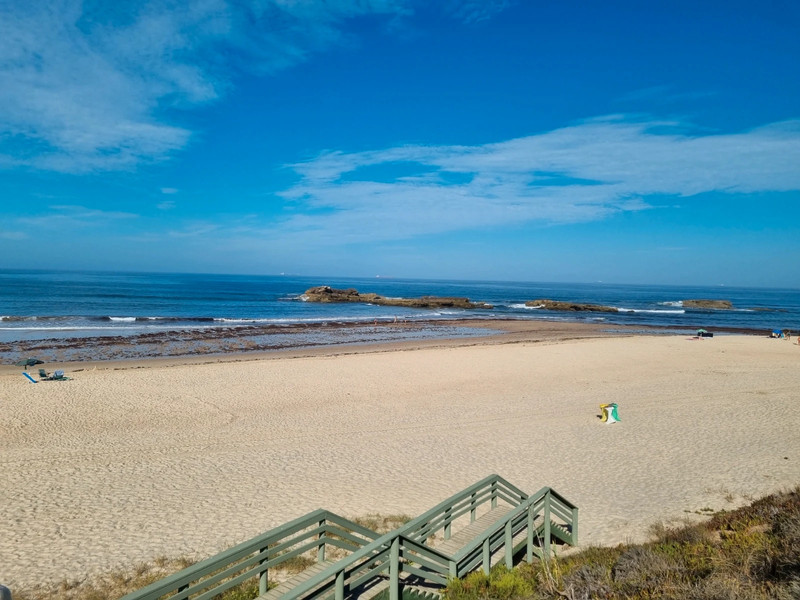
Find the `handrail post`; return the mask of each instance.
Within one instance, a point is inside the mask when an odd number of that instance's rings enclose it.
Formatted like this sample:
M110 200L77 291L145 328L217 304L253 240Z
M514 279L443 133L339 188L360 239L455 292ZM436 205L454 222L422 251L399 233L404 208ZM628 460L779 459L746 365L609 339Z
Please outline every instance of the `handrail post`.
M489 538L486 538L483 543L482 554L482 564L483 570L486 575L490 575L491 563L490 542Z
M317 560L320 563L325 561L325 530L318 535L318 539L322 542L318 545ZM323 519L324 520L319 521L319 526L324 527L327 521Z
M470 507L470 521L473 522L476 520L476 505L475 503L477 495L477 492L473 492L471 495Z
M390 551L390 582L389 584L390 600L400 600L399 578L400 564L400 540L399 536L392 541Z
M344 568L336 574L335 587L335 600L344 600L344 588L345 570Z
M509 569L513 568L513 547L512 526L512 522L510 518L505 525L505 537L504 541L505 547L505 561L506 565Z
M551 528L551 515L550 511L551 507L551 493L549 488L545 495L544 510L544 543L543 550L544 560L547 561L550 559Z
M458 568L457 564L454 560L450 560L448 564L449 568L449 578L454 579L458 577Z
M497 486L497 480L494 480L491 485L491 508L493 509L497 507L497 495L498 491Z
M259 595L264 594L268 591L268 569L263 569L265 570L259 572ZM263 564L269 560L269 554L266 557L259 561L259 564ZM268 546L260 549L260 553L263 553L268 550Z
M452 507L448 507L444 512L444 539L449 540L451 536L451 517Z
M533 553L534 531L534 526L533 503L528 506L527 514L526 559L530 565L533 561Z
M572 528L571 537L573 546L577 546L578 540L578 507L574 507L572 510Z

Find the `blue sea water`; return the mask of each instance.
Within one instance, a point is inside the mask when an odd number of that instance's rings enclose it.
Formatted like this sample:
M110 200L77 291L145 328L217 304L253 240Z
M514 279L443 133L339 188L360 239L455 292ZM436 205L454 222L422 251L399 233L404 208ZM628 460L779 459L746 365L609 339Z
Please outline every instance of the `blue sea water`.
M616 325L663 326L678 330L704 329L769 331L776 328L800 330L800 290L716 287L695 287L519 282L443 281L375 278L329 278L313 277L40 271L0 270L0 342L62 338L130 335L177 330L313 323L368 323L398 319L406 321L489 319L522 319L595 322ZM356 289L392 297L460 296L494 305L490 310L449 310L410 309L359 304L321 304L303 301L303 291L317 285ZM525 301L542 298L619 307L620 313L563 313L525 307ZM734 310L691 309L682 305L683 299L725 299L733 302Z

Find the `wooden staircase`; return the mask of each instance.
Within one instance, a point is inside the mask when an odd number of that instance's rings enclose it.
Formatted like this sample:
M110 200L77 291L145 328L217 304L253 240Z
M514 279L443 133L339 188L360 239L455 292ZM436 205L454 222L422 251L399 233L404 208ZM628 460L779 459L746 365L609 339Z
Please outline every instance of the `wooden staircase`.
M235 547L125 596L120 600L211 600L244 582L256 579L259 585L259 600L346 600L437 600L449 579L463 576L478 569L488 573L493 564L503 562L510 568L522 561L549 557L555 544L577 545L578 508L548 486L530 496L498 475L491 475L461 491L391 532L381 535L328 511L318 510L265 533ZM300 573L271 588L268 572L294 558L313 555L314 562Z

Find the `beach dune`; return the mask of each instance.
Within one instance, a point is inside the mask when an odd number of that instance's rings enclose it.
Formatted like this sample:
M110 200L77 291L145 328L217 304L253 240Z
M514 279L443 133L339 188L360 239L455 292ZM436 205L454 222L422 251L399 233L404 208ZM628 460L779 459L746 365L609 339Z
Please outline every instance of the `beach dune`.
M0 582L16 588L80 578L164 556L205 557L321 506L348 517L372 512L417 514L490 473L498 473L529 493L549 485L580 507L580 541L583 546L645 540L654 521L698 518L698 512L731 508L758 496L800 483L800 403L798 399L799 347L785 341L735 335L704 339L660 335L571 340L558 343L469 344L435 347L365 348L358 352L298 357L276 355L255 360L201 364L141 363L73 372L73 381L30 385L17 372L0 374ZM620 423L601 423L599 405L618 403Z

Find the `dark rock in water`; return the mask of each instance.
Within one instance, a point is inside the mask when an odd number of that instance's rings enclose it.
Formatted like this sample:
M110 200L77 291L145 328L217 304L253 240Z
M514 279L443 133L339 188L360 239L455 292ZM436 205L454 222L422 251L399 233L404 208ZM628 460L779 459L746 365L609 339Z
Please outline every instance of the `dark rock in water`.
M386 306L394 306L414 308L453 308L476 309L492 309L492 305L480 302L471 302L468 298L450 297L424 296L420 298L387 298L374 293L366 293L362 294L353 288L345 289L336 289L329 286L319 286L306 290L305 296L308 301L326 303L341 303L350 302L367 303Z
M583 311L612 313L620 312L617 308L608 306L567 302L561 301L556 301L545 299L539 299L525 302L526 306L536 308L540 308L548 310L561 311Z
M733 308L733 306L731 302L727 300L694 299L693 299L688 300L683 300L682 303L685 308L699 308L720 309L729 310Z

